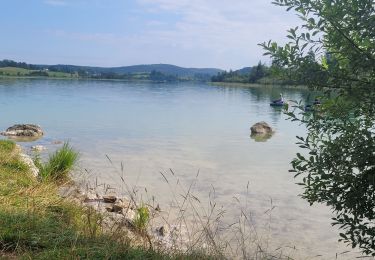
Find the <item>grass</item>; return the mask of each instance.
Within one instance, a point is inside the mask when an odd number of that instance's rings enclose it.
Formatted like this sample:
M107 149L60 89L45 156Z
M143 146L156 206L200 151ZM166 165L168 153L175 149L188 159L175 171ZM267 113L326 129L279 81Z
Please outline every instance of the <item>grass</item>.
M171 259L172 257L165 253L157 252L147 248L133 246L127 235L118 231L114 233L107 233L103 231L100 225L101 216L93 211L66 200L58 196L58 184L54 182L41 182L32 176L27 165L23 164L20 159L18 150L13 142L0 140L0 258L31 259ZM188 255L173 257L181 259L190 259Z
M299 253L297 249L287 245L278 245L272 244L271 230L272 214L274 207L271 199L269 209L263 214L264 226L256 224L252 217L252 213L249 206L249 182L247 185L245 198L234 197L234 202L240 215L228 218L226 209L215 201L216 193L214 186L210 189L208 198L200 198L196 195L199 171L194 179L186 187L173 170L169 170L160 172L171 198L170 208L165 208L160 215L151 213L147 230L160 230L161 224L168 230L176 230L172 234L172 239L166 241L162 239L156 242L163 248L170 251L190 255L196 253L199 257L208 256L214 259L243 259L262 260L266 259L285 260L301 259L291 257ZM125 180L124 166L122 162L118 168L107 155L108 161L117 172L121 179L122 185L122 193L127 194L138 209L146 205L156 209L155 196L148 194L147 189L140 189L136 187L131 187ZM106 185L101 184L105 190L113 188ZM142 201L141 205L137 205L137 201Z
M79 153L74 150L68 143L64 143L62 147L50 156L48 160L45 164L41 163L39 159L36 160L36 164L39 169L39 174L43 180L53 180L57 181L61 180L65 180L68 178L68 174L71 172L78 161L79 157Z
M30 70L21 68L11 67L4 67L0 68L0 77L2 76L21 77L29 77L31 72L35 72L38 70ZM78 75L76 74L72 74L68 73L60 72L47 71L48 77L63 78L78 78Z
M142 232L145 232L147 229L148 224L150 220L150 214L149 210L147 206L143 205L143 206L137 208L136 211L136 217L134 221L134 224L136 228Z
M246 209L241 207L241 215L236 222L227 227L223 226L221 219L226 211L215 204L213 193L208 210L194 194L198 174L193 182L187 189L179 184L177 189L170 187L173 199L179 210L176 225L187 228L188 244L186 248L174 248L154 247L148 234L153 217L149 207L150 203L140 204L136 210L136 217L133 223L144 243L140 245L139 240L134 242L134 234L129 236L129 230L117 229L105 230L102 225L103 216L91 208L83 207L58 195L58 191L61 180L68 179L68 173L73 168L78 156L67 143L62 148L50 156L49 161L42 166L60 173L50 172L47 178L40 180L32 176L27 165L23 164L20 159L19 150L13 142L0 140L0 258L25 259L229 259L235 258L250 259L290 259L280 249L270 250L266 242L259 237ZM161 172L168 186L171 185L170 177L175 178L175 173L171 170L171 176ZM130 198L134 199L137 195L135 190L128 187ZM234 234L228 238L226 234ZM166 224L170 224L166 218ZM192 220L192 226L188 224Z

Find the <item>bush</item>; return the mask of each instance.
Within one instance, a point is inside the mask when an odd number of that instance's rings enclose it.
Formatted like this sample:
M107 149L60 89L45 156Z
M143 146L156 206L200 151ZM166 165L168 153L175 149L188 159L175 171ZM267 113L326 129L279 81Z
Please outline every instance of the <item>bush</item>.
M68 143L64 143L62 147L49 157L49 160L44 164L40 163L39 159L36 160L36 164L40 171L40 175L42 179L47 180L45 179L52 180L65 180L68 176L69 172L71 172L78 161L79 157L79 153L74 150Z
M148 206L142 206L138 208L137 207L136 217L134 221L134 224L137 229L142 232L145 231L147 226L150 219L150 215L149 210L147 207Z
M323 91L323 101L320 111L309 117L304 114L289 113L290 118L305 125L307 129L307 136L298 138L300 147L304 149L304 153L298 154L292 163L292 171L302 179L300 184L304 189L303 197L310 203L324 203L332 209L334 216L332 224L341 228L340 240L360 249L364 254L375 256L375 131L374 127L375 123L375 71L374 16L375 8L373 0L347 0L333 1L311 0L275 0L274 4L285 7L296 12L303 21L302 27L290 28L288 36L289 42L283 46L271 41L260 44L272 59L273 65L277 66L284 75L313 89Z

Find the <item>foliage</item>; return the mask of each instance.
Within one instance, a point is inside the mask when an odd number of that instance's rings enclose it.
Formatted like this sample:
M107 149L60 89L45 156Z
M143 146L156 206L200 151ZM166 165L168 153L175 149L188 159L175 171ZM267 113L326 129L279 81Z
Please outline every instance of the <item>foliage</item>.
M284 47L270 41L260 44L272 58L274 66L279 68L284 76L303 83L311 88L324 91L323 105L320 112L309 117L304 114L289 113L291 119L305 124L308 131L306 138L299 137L299 144L307 152L296 156L292 163L294 173L302 177L303 197L312 204L316 202L323 203L331 207L335 215L333 224L339 226L342 231L340 240L350 244L354 247L358 246L365 254L375 255L375 140L374 124L375 120L375 45L375 8L373 0L275 0L274 4L285 7L298 13L303 22L303 26L290 29L287 37L291 40Z
M32 76L37 76L48 77L49 75L47 71L44 71L38 70L36 71L32 71L27 75Z
M29 64L28 64L24 62L16 62L12 60L9 60L5 59L1 61L0 62L0 67L15 67L20 68L34 70L32 69L37 69L36 66Z
M178 81L178 77L174 75L168 75L164 74L161 72L153 70L150 74L149 77L150 80L155 81L168 81L166 82L174 81Z
M172 259L171 256L140 247L132 247L126 233L118 230L112 233L104 233L100 227L100 216L71 202L62 199L58 195L58 185L53 182L40 182L28 173L28 167L19 161L19 155L14 143L8 141L0 140L0 259L11 259ZM186 255L185 259L195 259ZM89 219L92 224L88 225Z
M263 64L260 61L257 66L249 67L234 71L230 70L229 72L225 71L224 72L220 72L216 75L211 77L211 82L220 82L241 83L264 83L266 84L270 82L275 84L277 80L276 77L272 77L271 72L273 69L272 67L268 67ZM285 82L277 82L278 84L283 83L287 83Z
M62 147L49 157L48 161L44 164L37 160L36 159L36 164L40 171L40 175L42 179L53 180L59 180L66 179L71 170L73 169L77 162L79 158L79 153L75 151L68 143L64 143Z
M150 214L149 210L147 206L144 205L136 209L136 216L134 220L134 224L137 229L142 232L146 230L148 224L150 219Z

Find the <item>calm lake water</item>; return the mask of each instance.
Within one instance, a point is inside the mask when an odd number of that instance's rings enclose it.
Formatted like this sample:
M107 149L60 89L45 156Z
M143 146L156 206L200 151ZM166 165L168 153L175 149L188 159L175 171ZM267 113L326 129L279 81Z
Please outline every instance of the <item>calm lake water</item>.
M199 172L198 182L194 193L201 198L207 198L210 189L215 188L217 203L226 207L228 217L234 217L238 212L238 206L233 197L246 198L256 223L272 205L276 206L272 212L272 240L274 245L298 247L297 259L312 258L317 255L324 255L316 259L335 259L336 254L349 249L338 242L338 231L330 225L330 211L324 206L310 207L307 202L297 196L301 191L289 170L291 160L298 149L295 136L304 134L304 128L287 120L282 111L269 106L269 102L283 93L285 99L310 101L314 98L305 90L285 89L275 87L247 88L213 86L201 83L157 84L130 83L107 81L31 80L0 80L0 129L4 129L16 123L35 123L41 125L45 131L45 137L33 143L22 143L26 147L37 144L45 145L50 152L57 148L51 143L56 140L68 140L82 154L81 167L89 172L89 180L117 187L121 186L120 165L124 164L123 176L129 186L139 188L154 196L161 206L169 205L171 193L160 172L171 177L169 169L173 169L178 179L187 187ZM266 142L257 142L250 138L250 126L259 121L267 121L276 131L275 135ZM337 259L354 257L344 254ZM106 154L111 158L113 165L109 164ZM246 188L249 181L249 194Z

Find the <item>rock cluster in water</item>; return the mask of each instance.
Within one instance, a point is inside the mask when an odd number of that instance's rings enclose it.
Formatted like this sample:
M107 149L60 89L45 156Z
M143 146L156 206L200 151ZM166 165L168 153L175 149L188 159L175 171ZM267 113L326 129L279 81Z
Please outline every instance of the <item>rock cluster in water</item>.
M255 124L251 127L251 134L254 135L262 135L271 134L273 133L273 129L265 122L263 121Z
M1 135L13 137L40 137L44 135L43 131L39 125L31 124L17 124L13 126L8 128L5 132L1 132Z

